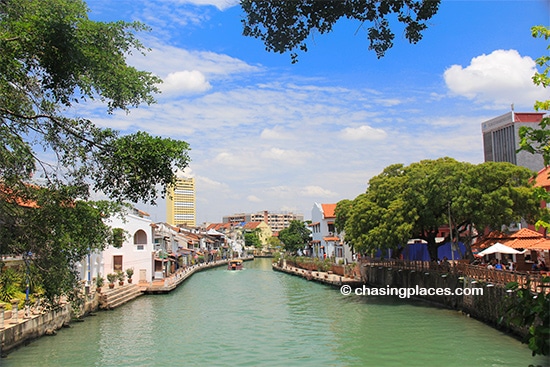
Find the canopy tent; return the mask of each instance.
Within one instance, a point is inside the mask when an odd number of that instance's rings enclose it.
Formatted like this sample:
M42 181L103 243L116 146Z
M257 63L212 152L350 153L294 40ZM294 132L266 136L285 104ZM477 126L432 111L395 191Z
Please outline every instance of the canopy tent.
M505 254L520 254L524 252L522 252L507 246L501 243L497 243L482 251L477 254L479 256L483 256L496 253Z

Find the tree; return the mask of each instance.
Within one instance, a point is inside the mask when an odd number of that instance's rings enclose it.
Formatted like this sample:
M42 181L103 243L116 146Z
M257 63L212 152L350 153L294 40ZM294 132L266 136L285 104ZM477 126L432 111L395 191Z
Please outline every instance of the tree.
M272 248L271 249L280 247L281 246L281 242L279 238L274 236L273 236L269 238L267 242L268 242L268 248Z
M524 126L520 128L519 132L520 140L520 150L524 150L533 153L538 153L542 155L545 167L550 165L550 114L543 118L539 124L540 129L536 129ZM543 68L541 72L537 72L533 77L533 81L535 85L541 85L545 88L550 86L550 56L545 55L538 58L536 62L539 67ZM550 38L550 28L542 26L536 26L531 29L533 37L538 38L543 38L548 41ZM536 101L534 107L535 111L550 111L550 99L545 101ZM541 216L535 225L550 228L550 215L546 214ZM537 194L540 199L550 203L550 194L543 188L538 188ZM550 42L546 49L550 51Z
M398 164L387 167L381 174L370 179L367 191L352 202L350 214L345 224L346 241L350 242L360 252L373 254L377 249L390 249L399 250L410 238L418 238L426 240L431 258L437 258L437 250L440 245L435 240L441 226L450 222L455 238L465 242L468 250L466 256L471 255L471 243L474 236L473 229L477 228L482 234L486 227L500 229L503 224L508 225L523 218L530 220L539 212L539 206L529 182L532 173L527 169L507 163L488 162L477 165L459 162L450 158L441 158L436 160L426 160L412 164L408 167Z
M392 47L395 36L390 28L390 18L395 18L404 25L404 36L410 43L416 43L421 40L423 31L427 28L426 22L436 14L441 0L411 0L389 1L358 0L344 1L339 0L323 1L312 0L290 1L241 0L241 5L245 13L245 17L242 21L244 35L261 39L266 46L266 50L281 53L298 49L302 51L307 51L306 39L316 32L323 34L331 32L336 22L342 18L354 19L360 22L360 28L368 22L367 35L369 42L369 50L374 50L379 58L383 56L388 49ZM297 55L294 51L291 55L293 63L297 61Z
M304 222L296 220L290 222L288 227L284 229L279 232L279 240L283 243L285 250L291 253L294 253L299 250L304 248L305 244L309 243L311 233L307 227L306 227Z
M335 209L335 213L334 213L336 217L335 222L335 227L338 232L343 232L344 230L345 224L350 214L352 206L352 200L345 199L338 202Z
M244 233L245 245L245 246L250 247L258 248L258 249L262 248L262 244L258 235L258 231L257 229L253 231L248 231Z
M22 255L31 253L33 265L51 297L66 293L75 280L69 273L74 263L88 251L103 248L112 238L112 231L100 220L112 212L112 204L87 202L93 192L101 191L113 202L135 201L154 202L158 195L165 195L167 187L175 182L175 170L187 167L189 146L186 142L152 136L143 132L122 136L112 129L99 127L85 117L79 116L78 103L90 100L105 103L108 114L119 108L126 111L143 103L152 104L160 79L148 72L138 70L126 63L126 56L132 52L144 53L146 49L134 34L148 29L141 23L112 22L108 23L91 21L87 15L88 9L82 0L1 0L0 5L0 150L0 230L5 234L0 241L0 254Z
M516 281L508 284L509 289L516 292L511 297L511 302L507 310L508 322L522 328L528 328L529 334L525 340L534 355L550 355L550 293L545 292L544 287L538 294L533 294L529 283L520 286ZM550 166L550 132L548 128L550 124L550 116L545 116L539 124L540 129L521 127L519 131L520 139L520 149L534 153L541 153L546 167ZM533 77L533 82L546 88L550 85L550 56L544 55L536 60L539 67L543 68L542 72L537 72ZM542 26L532 27L532 37L541 37L546 40L550 40L550 28ZM536 225L550 228L550 214L546 209L538 218ZM536 101L534 107L536 111L550 111L550 100ZM546 202L550 202L550 193L543 188L537 188L536 193L537 198ZM542 281L550 283L550 277L543 277ZM546 49L550 50L550 43Z

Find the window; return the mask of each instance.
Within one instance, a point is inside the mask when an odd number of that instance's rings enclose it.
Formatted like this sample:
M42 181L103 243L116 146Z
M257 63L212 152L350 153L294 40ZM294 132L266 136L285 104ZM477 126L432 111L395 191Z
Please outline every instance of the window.
M134 235L134 245L146 245L147 243L147 236L146 232L140 229L141 230L136 231Z

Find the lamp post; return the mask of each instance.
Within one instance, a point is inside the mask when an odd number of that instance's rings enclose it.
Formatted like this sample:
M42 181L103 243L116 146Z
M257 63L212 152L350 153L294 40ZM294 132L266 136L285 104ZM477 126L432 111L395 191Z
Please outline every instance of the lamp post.
M449 222L450 238L451 256L451 260L454 261L454 249L453 232L451 216L451 211L450 202L448 202L448 210Z

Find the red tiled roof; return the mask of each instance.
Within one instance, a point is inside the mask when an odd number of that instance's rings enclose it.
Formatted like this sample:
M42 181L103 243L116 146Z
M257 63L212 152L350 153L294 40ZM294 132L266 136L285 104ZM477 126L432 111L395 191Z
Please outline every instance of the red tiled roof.
M538 172L536 178L535 176L535 181L534 186L538 187L549 188L550 188L550 181L549 177L550 173L550 167L545 167Z
M248 222L242 227L245 229L255 229L263 222L259 221L255 222Z
M509 235L498 232L492 232L487 236L485 240L475 246L476 248L483 249L491 246L498 242L515 249L546 249L550 248L550 240L547 239L540 233L527 228L523 228L518 231Z
M335 209L337 204L321 204L322 206L324 218L335 218Z

